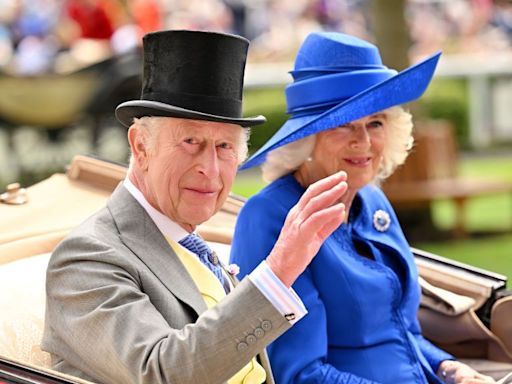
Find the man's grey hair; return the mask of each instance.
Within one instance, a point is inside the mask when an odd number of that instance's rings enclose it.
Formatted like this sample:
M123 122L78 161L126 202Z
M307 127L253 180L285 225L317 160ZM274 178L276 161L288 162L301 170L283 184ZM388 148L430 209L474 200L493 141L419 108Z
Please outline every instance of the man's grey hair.
M149 153L153 154L156 149L159 134L161 127L160 121L166 117L160 117L146 116L139 118L135 118L131 127L136 127L140 130L144 144ZM241 132L237 150L238 164L240 164L247 158L248 152L248 143L250 136L250 128L241 128ZM133 154L130 154L129 169L132 169L134 160L133 158Z
M412 127L413 129L412 115L399 106L396 106L385 110L380 113L386 113L387 119L387 140L384 148L382 161L378 172L373 181L377 185L392 174L398 166L404 163L413 144ZM267 183L277 179L282 176L293 172L299 168L311 155L313 151L316 139L316 134L285 145L274 150L268 153L266 160L262 166L262 177Z

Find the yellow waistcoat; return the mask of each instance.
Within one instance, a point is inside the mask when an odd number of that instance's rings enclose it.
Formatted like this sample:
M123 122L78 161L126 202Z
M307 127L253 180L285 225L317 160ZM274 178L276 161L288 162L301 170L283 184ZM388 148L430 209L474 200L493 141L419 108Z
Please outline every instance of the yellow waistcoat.
M206 266L202 264L200 260L187 252L174 241L171 239L167 238L169 243L191 276L199 290L208 308L215 306L226 294L220 282L216 277ZM228 384L260 384L265 382L266 378L266 373L262 366L253 358L249 363L230 379L228 380Z

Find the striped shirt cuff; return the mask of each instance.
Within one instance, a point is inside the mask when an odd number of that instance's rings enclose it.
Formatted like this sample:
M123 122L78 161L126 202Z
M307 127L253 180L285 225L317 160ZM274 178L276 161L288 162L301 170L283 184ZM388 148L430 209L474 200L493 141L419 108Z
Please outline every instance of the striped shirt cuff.
M298 321L307 314L307 310L301 300L292 288L287 288L275 274L264 260L259 265L256 269L251 272L248 276L251 281L274 306L292 325Z

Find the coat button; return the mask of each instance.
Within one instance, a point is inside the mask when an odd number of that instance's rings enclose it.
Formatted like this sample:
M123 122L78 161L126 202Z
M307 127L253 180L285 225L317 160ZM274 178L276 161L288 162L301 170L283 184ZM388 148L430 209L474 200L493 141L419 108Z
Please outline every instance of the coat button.
M254 335L258 338L262 338L264 336L265 332L262 328L258 327L254 329Z
M247 339L245 339L248 345L251 345L255 343L257 339L255 338L257 337L252 334L250 334L245 338Z
M272 325L270 321L266 320L265 320L261 322L261 328L265 331L269 331L272 327Z
M244 342L240 342L237 346L237 350L240 352L243 352L247 350L248 348L248 344Z

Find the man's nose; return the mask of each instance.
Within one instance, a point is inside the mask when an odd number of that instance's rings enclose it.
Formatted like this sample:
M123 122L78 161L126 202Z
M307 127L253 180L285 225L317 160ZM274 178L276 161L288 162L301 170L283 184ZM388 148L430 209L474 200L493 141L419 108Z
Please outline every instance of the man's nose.
M199 172L211 179L217 177L219 174L219 165L216 146L212 143L213 144L207 143L202 149L198 157L198 168Z

